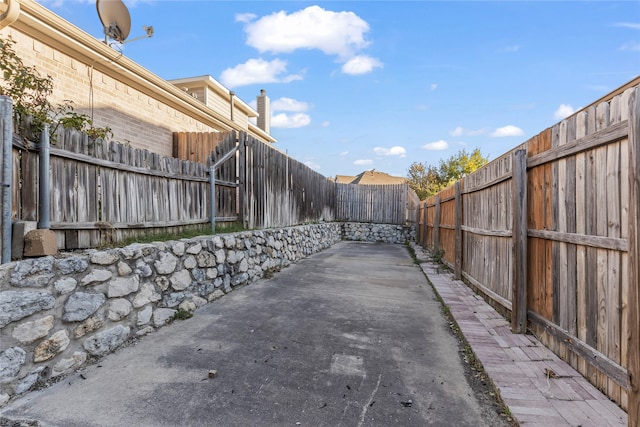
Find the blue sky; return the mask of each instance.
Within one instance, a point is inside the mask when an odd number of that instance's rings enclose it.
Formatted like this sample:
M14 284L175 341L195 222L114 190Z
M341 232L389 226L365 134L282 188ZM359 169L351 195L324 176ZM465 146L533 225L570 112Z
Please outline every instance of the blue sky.
M272 105L271 131L279 148L326 176L355 175L371 168L404 177L411 162L436 164L463 149L480 148L483 154L493 159L640 74L640 2L636 1L335 1L203 1L125 0L133 22L129 39L144 35L143 26L154 26L154 37L125 44L123 54L164 79L210 75L253 106L261 88L266 90ZM40 0L43 5L90 34L104 38L93 0Z

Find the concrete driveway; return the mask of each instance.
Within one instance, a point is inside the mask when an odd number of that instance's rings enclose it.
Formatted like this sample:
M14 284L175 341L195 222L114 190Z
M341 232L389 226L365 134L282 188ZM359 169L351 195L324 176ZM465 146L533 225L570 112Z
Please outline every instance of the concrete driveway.
M496 426L503 422L493 409L481 403L466 380L456 338L452 334L425 276L402 245L341 242L266 279L239 289L198 310L192 318L169 325L47 389L29 395L2 409L4 418L36 421L45 426L423 426Z

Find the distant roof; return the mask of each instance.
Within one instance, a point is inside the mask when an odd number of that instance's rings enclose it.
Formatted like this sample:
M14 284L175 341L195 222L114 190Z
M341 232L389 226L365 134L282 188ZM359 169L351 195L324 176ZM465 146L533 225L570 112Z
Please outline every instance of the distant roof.
M408 178L392 176L386 173L377 171L374 169L363 172L356 176L336 175L335 181L338 183L358 184L365 185L397 184L405 184Z
M352 182L352 181L356 179L356 176L336 175L335 180L336 181L334 182L347 184Z

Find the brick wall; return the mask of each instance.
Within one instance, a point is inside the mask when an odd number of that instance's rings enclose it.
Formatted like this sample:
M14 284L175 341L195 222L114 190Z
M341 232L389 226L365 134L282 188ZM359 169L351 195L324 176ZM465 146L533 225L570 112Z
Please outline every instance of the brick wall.
M66 99L72 100L77 111L93 117L94 124L99 127L109 126L112 130L114 140L167 156L172 156L172 132L209 132L217 130L105 74L93 69L91 65L80 62L15 29L5 28L0 33L3 38L9 35L16 41L14 48L25 64L36 67L42 76L49 74L53 79L55 89L50 100L54 103L59 103Z

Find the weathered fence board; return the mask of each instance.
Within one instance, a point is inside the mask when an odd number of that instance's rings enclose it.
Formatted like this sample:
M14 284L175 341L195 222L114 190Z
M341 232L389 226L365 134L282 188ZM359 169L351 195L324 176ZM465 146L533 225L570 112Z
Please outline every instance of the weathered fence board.
M628 293L623 294L623 303L628 310L627 317L627 322L623 323L622 337L626 337L628 353L624 361L628 371L628 412L629 426L636 427L640 425L640 327L640 290L638 284L640 280L640 89L636 88L629 94L628 103L621 103L630 107L629 116L630 130L629 134L628 161L624 161L629 168L628 172L629 210L628 232L629 240L628 269Z
M378 185L336 184L337 203L336 210L336 219L342 221L365 222L405 225L416 221L416 209L411 206L414 202L413 193L406 184Z
M201 163L207 163L211 152L222 142L226 140L229 136L229 132L177 132L173 134L173 156L178 159Z

